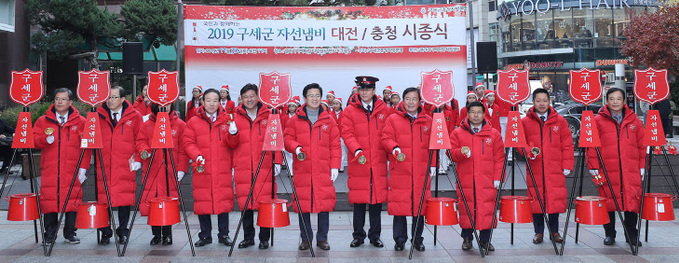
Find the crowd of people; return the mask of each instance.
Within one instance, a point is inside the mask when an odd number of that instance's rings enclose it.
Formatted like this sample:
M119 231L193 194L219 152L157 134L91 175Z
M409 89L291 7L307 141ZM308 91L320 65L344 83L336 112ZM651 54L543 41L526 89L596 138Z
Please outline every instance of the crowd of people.
M135 197L137 169L150 174L143 192L140 213L148 215L148 199L165 196L176 197L178 184L192 184L194 211L200 224L198 248L212 243L212 215L217 215L217 242L229 246L234 245L229 236L229 213L236 205L243 213L244 240L237 247L246 248L255 245L254 214L260 202L276 198L275 176L279 175L283 166L289 169L297 194L293 211L301 213L299 250L308 250L313 243L310 214L317 214L316 247L329 251L328 235L330 216L337 202L334 184L340 173L346 171L349 189L348 198L353 207L353 238L349 247L361 247L367 239L372 246L383 247L381 232L381 213L384 205L393 219L394 250L402 251L410 237L415 250L425 251L422 235L426 206L419 210L420 199L431 197L427 177L445 173L453 161L459 178L458 193L463 190L469 211L459 206L464 251L472 249L472 232L480 229L479 244L489 251L495 251L490 239L497 191L502 185L501 178L506 153L503 140L510 105L497 99L494 92L479 82L467 96L464 106L460 109L456 100L437 108L423 102L419 88L409 87L400 94L387 87L381 96L376 95L377 77L358 76L351 96L344 101L315 83L305 85L300 98L296 96L276 111L280 114L286 152L263 152L262 147L271 109L259 102L257 85L248 84L241 88L238 105L231 100L228 85L219 90L194 87L186 113L186 121L182 120L173 106L160 107L148 101L147 86L133 104L125 100L126 92L121 86L113 87L108 101L97 109L104 143L102 151L112 205L117 208L119 225L115 232L120 243L128 242L128 219ZM75 210L82 197L81 185L87 178L88 161L78 168L78 180L69 199L66 195L80 152L80 138L86 121L72 105L73 93L63 87L55 91L54 104L35 123L34 132L36 147L42 150L41 205L46 227L45 240L53 243L57 234L57 214L66 201L66 218L63 235L67 242L80 243L75 227ZM558 216L566 211L567 194L565 178L574 168L574 148L567 122L551 107L549 93L543 88L532 93L534 105L522 120L527 142L540 149L542 153L525 156L532 169L537 189L528 180L528 196L543 199L545 212L535 201L532 207L536 244L542 243L545 224L542 213L549 214L548 237L560 243ZM624 91L613 88L606 93L606 103L595 118L602 143L602 157L613 186L614 194L607 187L599 186L600 195L606 197L616 196L633 240L637 240L636 224L646 153L642 141L644 129L636 114L626 106ZM157 112L169 112L170 131L174 141L173 156L149 157ZM437 156L438 161L428 162L433 112L444 113L451 147ZM151 245L172 244L171 227L153 226ZM611 223L604 226L606 234L604 244L611 245L615 242L614 213L617 206L608 198ZM272 229L259 227L259 249L268 249ZM602 167L597 156L590 153L588 166L592 175L597 175ZM114 233L111 228L102 228L100 244L108 244ZM164 164L171 159L176 162L177 178ZM98 180L99 200L106 200L102 180ZM193 181L181 181L190 168ZM369 217L369 228L365 230L366 209ZM252 201L245 205L252 188ZM410 232L407 226L408 216L412 221Z

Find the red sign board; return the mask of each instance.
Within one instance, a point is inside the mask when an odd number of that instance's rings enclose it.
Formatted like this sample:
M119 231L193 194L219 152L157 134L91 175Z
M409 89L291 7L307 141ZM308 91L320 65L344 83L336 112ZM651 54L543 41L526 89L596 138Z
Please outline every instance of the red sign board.
M282 127L279 114L270 114L268 118L267 123L265 134L263 142L263 151L284 151L284 142L283 138ZM326 126L323 128L327 129L330 128Z
M89 112L86 118L85 127L83 131L81 142L81 148L86 149L99 149L103 148L103 143L102 141L100 125L98 119L98 113L94 112Z
M32 128L31 117L30 112L20 112L19 115L15 131L15 134L13 139L12 148L17 149L27 149L34 148L34 140Z
M434 113L433 118L431 129L431 134L429 142L429 149L451 149L449 133L447 129L447 122L446 124L444 113L438 112L439 113Z
M600 139L596 123L594 123L594 115L592 111L583 111L581 118L581 124L579 140L579 147L585 148L588 147L600 147L601 145Z
M174 71L173 72L169 72L164 69L158 72L148 72L148 77L149 81L148 86L148 96L150 101L159 105L162 107L172 103L178 98L179 94L179 77L178 72Z
M570 82L569 91L570 97L575 101L587 105L600 99L602 95L602 85L600 79L601 70L590 70L586 68L579 70L570 70Z
M525 135L521 121L520 113L517 111L510 111L508 117L507 127L505 139L504 143L505 147L520 148L525 148L527 144L526 143Z
M77 95L80 101L93 107L108 100L110 93L110 71L100 71L93 69L87 72L81 71L78 72L79 80L77 88Z
M172 133L173 133L169 120L169 116L168 112L159 112L157 116L151 146L151 148L156 149L163 148L161 149L174 148Z
M284 105L292 98L291 87L291 77L290 73L279 73L275 71L271 73L260 73L259 98L262 103L273 108L277 108Z
M421 94L424 101L437 107L437 108L449 102L453 99L454 95L453 72L451 71L440 71L437 69L431 72L421 72Z
M10 97L13 101L26 107L42 99L44 93L44 89L42 79L42 71L34 72L26 68L25 70L20 72L12 71L12 79L9 92Z
M666 99L669 95L669 85L667 75L667 70L656 70L652 68L649 68L645 70L635 70L634 95L640 100L653 104Z
M648 110L646 118L646 124L644 136L644 144L648 146L663 146L667 144L665 137L665 135L661 121L660 115L658 110Z
M528 70L523 70L512 69L508 70L498 70L497 94L499 98L515 106L529 98L531 91L529 83Z

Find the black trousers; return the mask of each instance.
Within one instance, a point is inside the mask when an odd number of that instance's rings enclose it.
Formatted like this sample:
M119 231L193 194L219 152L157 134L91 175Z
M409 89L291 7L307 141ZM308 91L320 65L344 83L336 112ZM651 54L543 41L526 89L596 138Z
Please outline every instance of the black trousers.
M129 233L128 224L131 210L131 206L121 206L117 208L118 214L118 222L119 224L116 230L116 234L119 236L127 236ZM111 227L106 227L104 228L99 228L99 231L101 231L103 236L112 237L112 231Z
M244 210L243 222L244 238L246 240L254 240L255 235L254 220L254 210ZM271 232L271 228L260 227L259 238L260 241L269 241Z
M152 226L152 234L157 237L162 237L167 236L172 237L172 231L171 226Z
M630 238L635 239L637 236L638 230L636 229L637 225L638 214L637 213L625 211L624 214L624 220L623 224L627 227ZM610 222L604 225L605 233L607 237L610 236L615 238L617 233L615 229L615 224L617 213L615 212L609 212L609 216Z
M533 223L535 231L535 233L544 233L545 223L544 219L543 214L533 214ZM559 228L559 215L558 213L554 213L552 214L548 214L549 225L550 233L558 233Z
M403 243L407 242L408 238L407 217L405 216L393 216L393 238L396 243ZM423 241L422 233L423 233L425 219L423 215L418 217L412 217L411 233L414 233L414 243L422 243ZM415 226L419 217L419 225Z
M44 214L44 220L45 234L45 240L55 240L58 230L58 213L48 213ZM68 238L76 235L75 220L76 222L76 212L66 212L63 231L63 237Z
M322 212L318 214L317 218L318 222L318 231L316 237L317 242L320 241L326 241L329 229L329 212ZM308 241L311 243L313 240L313 231L311 227L310 213L302 213L302 217L306 226L307 232L309 235L307 236L311 238L311 240L306 240L308 239L305 232L301 220L299 223L300 231L300 235L303 241Z
M382 204L353 204L353 229L354 229L352 234L354 239L359 239L364 240L366 237L366 233L364 229L365 221L365 216L366 206L368 206L369 214L370 227L367 236L371 241L379 239L381 234L381 219Z
M211 215L198 215L198 218L201 230L198 235L200 239L204 239L210 237L211 237L212 225L211 219ZM229 218L229 213L222 213L217 215L218 223L218 237L227 237L229 232L228 228Z
M7 146L0 146L0 156L2 159L3 163L1 169L5 169L8 168L10 163L13 152L13 150L11 147Z
M488 230L480 230L479 237L480 241L483 242L488 242L490 238L490 229L486 229ZM461 236L461 237L465 238L469 238L473 239L473 229L462 229Z

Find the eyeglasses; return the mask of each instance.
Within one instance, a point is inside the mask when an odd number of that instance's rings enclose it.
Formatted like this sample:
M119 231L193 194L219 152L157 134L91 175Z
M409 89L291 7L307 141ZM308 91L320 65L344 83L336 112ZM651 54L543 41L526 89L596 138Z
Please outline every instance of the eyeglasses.
M70 101L70 99L66 98L67 99L61 98L55 98L55 102Z
M114 100L119 99L122 97L116 96L112 96L108 98L110 99L108 100Z

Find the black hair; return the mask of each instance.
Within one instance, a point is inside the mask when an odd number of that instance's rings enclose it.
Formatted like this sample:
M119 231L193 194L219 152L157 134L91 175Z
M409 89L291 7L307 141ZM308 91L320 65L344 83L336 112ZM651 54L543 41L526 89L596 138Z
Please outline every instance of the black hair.
M127 94L127 93L123 87L119 86L113 86L110 91L117 90L119 91L119 95L122 99L123 98L128 95Z
M157 116L158 111L159 113L160 106L158 104L152 103L151 108L152 114L155 116ZM175 110L175 106L174 103L169 104L171 105L170 109L170 113Z
M623 97L623 100L626 96L625 91L619 88L613 87L614 88L610 88L606 93L606 99L608 99L610 95L614 93L615 92L621 92Z
M255 92L255 94L258 94L258 89L257 85L250 83L248 83L240 90L240 94L241 96L248 91L250 91L251 90Z
M402 98L405 99L405 95L411 92L416 92L418 96L418 100L421 100L421 97L420 90L416 88L412 87L407 87L403 92Z
M202 98L203 96L203 102L204 100L204 99L208 93L215 93L219 99L220 97L220 92L215 89L211 88L208 89L204 92Z
M549 93L546 89L542 88L537 88L537 89L533 91L532 96L532 98L534 101L537 95L538 94L542 93L546 94L549 99Z
M54 97L56 97L57 94L60 93L66 92L68 95L69 100L73 100L74 98L74 96L71 90L67 88L63 87L61 88L59 88L55 89L54 93Z
M484 105L482 105L484 104L478 101L474 101L474 102L469 103L467 107L467 109L468 113L472 106L473 107L481 107L484 113L485 113L486 110Z
M323 95L323 91L320 85L316 83L312 83L307 85L303 88L303 97L307 98L306 97L306 96L309 90L314 89L318 89L321 95L322 93Z

